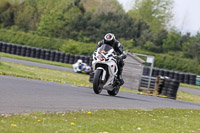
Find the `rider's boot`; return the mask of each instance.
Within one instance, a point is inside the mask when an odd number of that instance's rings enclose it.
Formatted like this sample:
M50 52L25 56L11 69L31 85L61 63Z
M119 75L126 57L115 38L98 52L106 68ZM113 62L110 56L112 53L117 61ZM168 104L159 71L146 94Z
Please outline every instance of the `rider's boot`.
M123 68L121 67L119 67L118 76L118 78L120 82L120 86L122 86L124 83L124 81L122 77L122 72Z
M122 75L119 75L120 86L122 86L124 83L124 79L123 81Z

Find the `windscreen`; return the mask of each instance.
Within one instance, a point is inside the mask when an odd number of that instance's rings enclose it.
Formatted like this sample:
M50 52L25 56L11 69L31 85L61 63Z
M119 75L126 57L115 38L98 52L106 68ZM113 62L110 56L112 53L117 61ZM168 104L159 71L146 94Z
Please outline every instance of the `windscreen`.
M106 54L107 54L107 52L111 50L112 49L113 49L110 45L104 44L100 47L100 52Z

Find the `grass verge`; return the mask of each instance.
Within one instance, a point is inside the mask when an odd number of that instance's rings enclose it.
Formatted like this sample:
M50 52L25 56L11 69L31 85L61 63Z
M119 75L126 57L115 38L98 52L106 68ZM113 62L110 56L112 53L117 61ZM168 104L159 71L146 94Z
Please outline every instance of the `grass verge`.
M178 91L177 95L177 99L179 100L192 102L199 103L200 103L200 96L198 95L191 94L183 91Z
M91 86L91 85L88 80L89 80L89 76L87 75L75 73L66 72L57 70L53 70L49 69L36 67L13 63L7 62L0 62L0 75L4 75L20 77L34 79L42 80L47 81L57 82L61 83L70 84L74 85L87 87Z
M82 111L59 113L34 113L28 114L6 115L0 115L0 131L5 133L16 132L20 132L39 133L37 132L50 133L62 132L71 133L117 133L121 132L126 133L164 133L181 132L179 133L185 132L189 133L196 132L200 132L200 122L198 119L200 115L200 110L176 109L156 109L152 110L109 110L87 111Z
M196 89L200 90L200 86L191 85L187 84L182 84L181 82L180 86L183 87L189 88Z
M65 67L72 68L72 65L70 64L68 64L56 62L45 60L34 58L26 57L15 55L4 53L0 52L0 57L5 57L10 58L23 60L35 62L46 64L54 65L59 66Z

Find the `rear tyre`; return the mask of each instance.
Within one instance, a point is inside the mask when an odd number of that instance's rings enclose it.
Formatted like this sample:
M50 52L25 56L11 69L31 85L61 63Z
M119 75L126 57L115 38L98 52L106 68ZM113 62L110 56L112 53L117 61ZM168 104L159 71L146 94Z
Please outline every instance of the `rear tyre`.
M121 86L119 86L115 87L112 91L107 90L109 91L107 91L109 95L114 96L116 96L118 94L120 87Z
M93 89L96 94L97 94L101 93L102 89L102 84L101 79L103 72L102 74L103 71L99 69L97 69L94 76L93 85Z

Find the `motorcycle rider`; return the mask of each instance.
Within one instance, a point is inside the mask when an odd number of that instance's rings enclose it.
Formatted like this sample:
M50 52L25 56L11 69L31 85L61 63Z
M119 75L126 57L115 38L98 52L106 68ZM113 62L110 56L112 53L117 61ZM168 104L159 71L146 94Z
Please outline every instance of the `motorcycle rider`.
M81 71L83 68L83 66L87 65L84 63L83 62L80 58L73 66L75 68L73 68L75 72L81 72Z
M124 63L123 59L127 58L126 57L126 56L123 52L123 47L120 42L116 39L114 34L110 33L107 33L104 37L104 39L98 42L98 44L96 49L97 49L103 45L103 44L107 44L113 47L113 48L117 54L116 58L118 63L117 62L118 68L118 78L120 82L120 86L122 86L124 83L124 81L122 77L122 74Z

